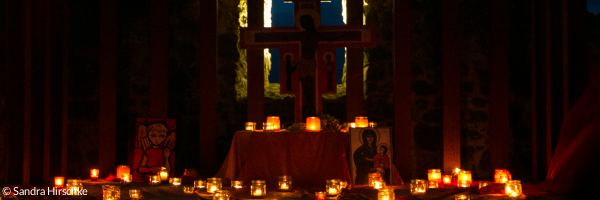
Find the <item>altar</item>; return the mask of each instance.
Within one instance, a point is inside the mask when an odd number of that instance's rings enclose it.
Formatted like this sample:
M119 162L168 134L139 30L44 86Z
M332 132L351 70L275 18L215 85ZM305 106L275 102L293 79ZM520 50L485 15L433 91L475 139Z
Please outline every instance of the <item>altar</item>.
M348 134L341 132L261 132L237 131L234 136L229 152L221 168L215 176L232 180L238 180L248 183L252 180L264 180L270 183L276 183L279 176L286 175L293 177L294 186L309 188L315 187L324 188L327 179L338 179L349 182L350 178L346 156L348 144Z

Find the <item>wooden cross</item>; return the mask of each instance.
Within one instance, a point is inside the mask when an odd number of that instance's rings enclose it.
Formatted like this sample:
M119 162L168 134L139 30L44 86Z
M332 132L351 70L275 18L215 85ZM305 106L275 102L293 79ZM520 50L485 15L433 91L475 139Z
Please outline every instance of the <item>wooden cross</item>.
M295 122L301 122L304 120L302 115L303 101L303 95L312 95L314 98L308 104L315 104L315 114L322 114L322 109L321 94L336 94L335 56L336 48L341 47L360 48L371 47L375 47L375 33L373 28L362 26L332 26L320 27L320 4L321 0L291 0L283 2L294 2L295 22L295 27L259 28L241 28L240 33L240 48L245 49L254 49L275 48L280 50L280 94L295 94ZM296 66L298 60L308 60L312 57L316 62L317 70L314 79L314 94L303 94L298 69L290 75L287 72L286 64L292 67ZM301 17L307 15L311 17L314 23L315 31L305 30L304 26L301 22ZM308 38L315 37L319 38L317 43Z

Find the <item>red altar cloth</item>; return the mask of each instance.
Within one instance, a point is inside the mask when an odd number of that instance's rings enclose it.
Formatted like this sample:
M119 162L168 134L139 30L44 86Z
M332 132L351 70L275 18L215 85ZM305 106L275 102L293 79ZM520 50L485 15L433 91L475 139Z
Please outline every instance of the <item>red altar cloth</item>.
M252 132L240 131L235 133L229 153L218 173L214 176L234 180L242 180L246 186L253 180L265 180L268 186L277 185L279 176L286 175L292 176L293 185L305 188L325 188L326 180L335 179L350 182L350 177L347 164L346 153L348 146L348 134L340 132Z

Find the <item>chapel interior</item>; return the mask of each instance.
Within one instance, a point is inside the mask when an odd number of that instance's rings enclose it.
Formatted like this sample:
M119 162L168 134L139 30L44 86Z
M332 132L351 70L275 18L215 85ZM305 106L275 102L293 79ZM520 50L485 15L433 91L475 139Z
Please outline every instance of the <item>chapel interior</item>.
M496 169L507 169L513 178L533 188L527 197L540 199L556 197L564 199L589 193L600 186L600 78L600 16L596 10L600 2L592 0L236 0L0 0L0 48L0 186L43 187L52 186L56 177L90 179L90 169L99 169L99 180L114 174L118 165L130 165L137 156L139 119L174 119L176 138L172 144L172 176L180 176L192 169L197 180L221 175L245 128L246 122L255 122L260 130L268 116L279 116L282 130L307 121L302 112L326 117L343 126L361 116L390 131L390 158L400 181L407 189L412 179L427 179L429 169L441 169L442 174L449 174L456 168L471 171L473 181L493 181ZM326 32L330 17L338 20L336 26L354 26L372 33L367 46L333 47L334 76L329 83L331 92L317 94L315 107L299 106L303 99L294 97L301 82L294 82L294 93L282 94L285 75L284 49L242 48L240 44L248 39L244 30L273 31L286 28L299 33L294 8L302 2L317 2L320 6L319 33ZM272 148L267 142L245 150L250 153ZM297 140L299 146L310 150L310 140ZM323 148L348 148L348 142L343 144ZM325 182L304 189L325 187ZM278 25L279 20L287 20L287 25ZM317 134L338 134L338 130ZM343 159L353 157L348 150ZM402 198L403 194L397 190L396 197Z

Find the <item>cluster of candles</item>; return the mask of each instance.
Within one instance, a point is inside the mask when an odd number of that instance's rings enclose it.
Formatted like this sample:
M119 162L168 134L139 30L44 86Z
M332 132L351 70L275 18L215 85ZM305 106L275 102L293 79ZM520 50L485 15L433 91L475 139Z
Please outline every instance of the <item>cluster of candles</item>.
M266 122L263 122L263 131L280 131L280 120L278 116L268 116ZM245 125L245 130L248 131L256 131L256 122L246 122Z
M375 122L370 122L368 121L368 117L362 116L358 116L356 117L355 118L355 122L352 122L348 123L348 127L351 128L363 128L368 127L372 128L377 127L377 123Z
M70 195L77 196L80 194L79 191L83 190L82 180L80 179L68 179L66 182L66 188L65 188ZM63 189L63 185L65 184L65 178L63 177L55 177L54 181L56 189Z
M263 131L280 131L280 120L278 116L269 116L263 124ZM313 132L317 132L321 131L321 125L320 118L314 116L306 118L306 122L305 125L306 131ZM348 123L348 127L354 128L361 127L377 127L377 122L368 122L368 117L363 116L359 116L355 118L355 122ZM245 131L257 131L257 126L256 122L245 122Z

